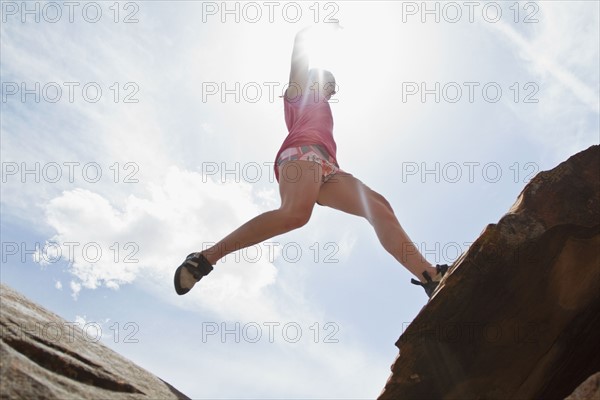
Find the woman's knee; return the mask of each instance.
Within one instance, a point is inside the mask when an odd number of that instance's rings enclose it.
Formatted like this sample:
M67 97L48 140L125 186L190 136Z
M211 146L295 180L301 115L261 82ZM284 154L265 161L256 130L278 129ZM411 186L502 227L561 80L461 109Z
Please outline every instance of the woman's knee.
M387 212L393 212L391 205L384 196L377 192L367 187L367 189L369 193L369 196L372 209L373 208L381 209L386 211Z
M288 210L282 209L282 219L286 228L289 230L297 229L307 224L310 219L312 213L312 209L300 209Z
M381 204L390 212L393 213L393 210L391 205L383 195L378 194L378 199Z
M392 220L395 216L394 212L389 202L385 198L384 196L376 192L371 191L370 213L370 217L372 224L376 220L380 220L382 219L387 220Z

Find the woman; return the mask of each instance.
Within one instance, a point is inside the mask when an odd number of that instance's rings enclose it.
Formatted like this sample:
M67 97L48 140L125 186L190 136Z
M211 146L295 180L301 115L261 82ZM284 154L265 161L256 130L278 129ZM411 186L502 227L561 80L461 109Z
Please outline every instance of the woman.
M309 60L306 49L307 37L310 33L311 26L297 33L293 47L289 85L283 96L285 118L289 133L280 148L275 159L275 173L279 186L281 205L278 209L266 212L249 221L210 248L200 252L190 254L176 271L174 280L176 292L180 295L187 293L201 278L211 272L217 261L229 253L261 242L273 237L301 227L309 221L315 203L366 218L373 227L383 247L420 280L411 279L412 283L423 286L429 298L448 269L447 265L432 266L418 251L400 225L390 205L383 196L372 190L352 175L341 170L336 159L336 146L333 136L333 119L328 101L335 92L336 85L334 77L329 71L309 69ZM339 24L330 24L335 28L339 28Z

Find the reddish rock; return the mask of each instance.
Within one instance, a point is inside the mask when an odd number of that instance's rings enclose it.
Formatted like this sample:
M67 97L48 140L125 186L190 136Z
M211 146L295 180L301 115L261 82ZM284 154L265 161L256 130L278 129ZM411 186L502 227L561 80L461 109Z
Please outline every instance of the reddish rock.
M400 350L380 399L563 399L592 374L600 370L600 163L600 146L593 146L573 156L550 171L541 172L526 186L509 212L496 224L489 224L481 235L455 263L436 294L411 323L396 343Z
M159 399L189 399L168 384L96 341L96 338L89 338L78 328L52 313L31 302L5 285L0 285L0 399L7 399Z

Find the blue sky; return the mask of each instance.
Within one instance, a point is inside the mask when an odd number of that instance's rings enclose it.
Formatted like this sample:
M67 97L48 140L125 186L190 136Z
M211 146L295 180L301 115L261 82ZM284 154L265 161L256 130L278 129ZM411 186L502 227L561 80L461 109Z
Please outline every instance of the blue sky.
M539 171L548 170L575 153L599 142L599 2L555 1L525 2L476 2L471 10L461 3L427 2L428 14L420 2L275 2L271 9L264 3L228 2L229 15L219 2L82 3L71 12L65 3L28 2L29 15L18 2L2 2L1 51L2 262L0 280L68 320L78 322L88 333L194 398L375 398L383 387L397 353L394 342L427 301L423 290L409 283L411 275L382 249L367 221L317 206L308 225L217 264L215 271L185 297L175 295L171 275L187 254L217 240L256 214L278 207L278 190L269 167L286 133L280 94L288 78L292 41L298 29L329 17L339 19L344 30L320 37L311 50L311 64L332 70L339 86L332 106L340 166L388 198L407 233L433 263L450 263L466 250L488 223L494 223L509 209L528 180Z

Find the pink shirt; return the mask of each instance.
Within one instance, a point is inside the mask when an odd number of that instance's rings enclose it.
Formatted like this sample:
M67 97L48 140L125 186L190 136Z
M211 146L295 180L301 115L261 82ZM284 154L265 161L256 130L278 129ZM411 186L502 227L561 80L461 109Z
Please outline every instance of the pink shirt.
M289 133L277 153L275 160L275 175L278 182L279 180L278 166L276 162L283 150L290 147L296 147L304 145L317 144L323 146L333 159L335 165L339 167L336 157L336 144L333 137L333 119L329 103L322 94L318 97L314 90L307 93L288 100L284 95L284 111L287 128Z

